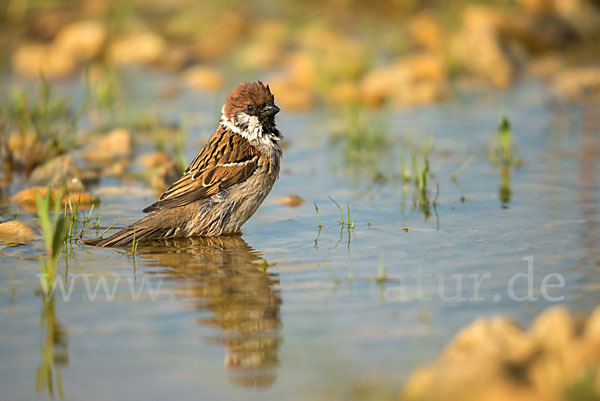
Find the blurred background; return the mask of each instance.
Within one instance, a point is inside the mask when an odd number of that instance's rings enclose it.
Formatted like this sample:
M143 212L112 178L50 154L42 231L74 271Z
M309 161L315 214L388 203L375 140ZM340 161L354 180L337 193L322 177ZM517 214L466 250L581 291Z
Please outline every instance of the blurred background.
M5 68L21 76L38 78L40 71L48 78L72 76L87 64L93 70L99 66L145 65L182 75L187 85L204 90L216 90L229 83L229 76L267 79L286 111L303 110L325 103L343 107L353 105L377 107L387 103L404 106L432 103L454 96L462 86L481 85L497 89L517 84L524 74L532 74L549 82L560 96L573 97L598 93L600 86L598 59L600 43L600 2L596 0L568 0L418 1L414 0L376 1L343 0L325 1L202 1L176 0L167 2L150 0L110 1L6 0L0 6L0 57Z

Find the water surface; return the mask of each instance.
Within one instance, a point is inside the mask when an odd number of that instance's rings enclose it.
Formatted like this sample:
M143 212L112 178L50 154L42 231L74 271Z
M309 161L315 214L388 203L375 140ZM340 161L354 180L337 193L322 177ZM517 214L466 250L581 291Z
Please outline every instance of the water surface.
M502 313L526 326L543 308L562 303L574 310L588 310L599 303L599 189L600 116L593 105L555 103L541 84L527 83L497 95L467 94L442 105L383 113L389 129L383 146L354 158L345 143L331 139L332 119L327 112L280 113L277 121L287 140L281 176L268 199L244 228L242 235L211 239L157 241L140 246L134 258L129 250L100 249L73 244L60 260L61 280L75 285L68 301L58 294L47 304L39 293L37 256L44 254L42 241L19 247L3 247L0 262L0 355L5 363L0 369L2 399L21 400L63 395L64 399L166 399L256 399L347 398L361 382L398 389L414 368L432 359L459 329L479 317ZM155 96L167 78L146 73L129 84L130 95L167 120L184 122L187 129L186 158L191 161L216 123L222 97L185 91L173 100ZM94 189L102 201L94 213L100 214L103 229L121 216L111 231L141 218L141 208L153 202L156 195L138 180L123 181L106 177ZM429 194L438 204L427 213L412 205L413 189L399 178L409 143L418 144L431 140ZM509 116L522 165L504 168L489 162L486 150L502 114ZM35 217L5 202L2 221L16 214L25 221L35 222ZM308 200L296 209L285 206L275 200L294 193ZM92 302L85 285L95 288L102 276L115 296L100 291ZM345 219L348 203L354 228L340 225L338 209L329 197L342 204ZM148 151L151 142L140 138L136 153ZM452 174L470 158L468 166L452 181ZM548 280L547 297L540 289L548 274L556 274ZM318 205L323 228L318 229L314 203ZM531 282L526 277L529 260L533 262ZM531 284L534 300L524 300ZM127 195L112 188L128 186ZM381 264L385 280L377 280ZM511 280L516 294L508 294ZM154 83L142 89L141 81Z

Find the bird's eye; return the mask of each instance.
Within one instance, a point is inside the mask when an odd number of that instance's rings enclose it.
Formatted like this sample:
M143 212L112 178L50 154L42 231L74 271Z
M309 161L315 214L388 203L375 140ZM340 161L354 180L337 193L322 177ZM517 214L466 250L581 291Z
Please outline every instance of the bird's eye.
M255 106L252 104L248 104L246 108L247 111L251 113L255 111Z

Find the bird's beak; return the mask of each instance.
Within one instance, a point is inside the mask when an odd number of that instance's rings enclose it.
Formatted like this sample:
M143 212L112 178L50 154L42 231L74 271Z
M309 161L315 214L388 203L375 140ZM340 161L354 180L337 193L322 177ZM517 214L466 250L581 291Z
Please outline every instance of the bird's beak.
M265 104L262 109L262 114L266 116L273 116L279 112L280 110L275 104L268 102L270 103Z

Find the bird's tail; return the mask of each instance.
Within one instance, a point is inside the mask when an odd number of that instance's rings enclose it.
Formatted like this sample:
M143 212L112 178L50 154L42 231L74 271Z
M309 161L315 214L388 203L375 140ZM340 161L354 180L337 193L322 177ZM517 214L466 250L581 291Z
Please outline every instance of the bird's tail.
M132 245L134 240L141 240L145 238L156 238L165 235L159 227L148 225L142 226L137 223L131 225L106 238L100 238L92 240L84 240L83 243L87 245L102 247L128 247Z

